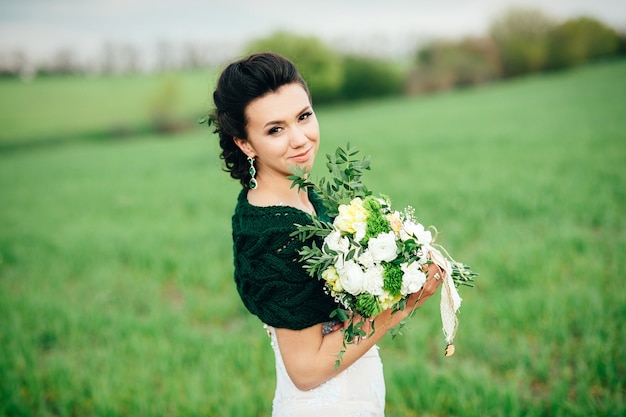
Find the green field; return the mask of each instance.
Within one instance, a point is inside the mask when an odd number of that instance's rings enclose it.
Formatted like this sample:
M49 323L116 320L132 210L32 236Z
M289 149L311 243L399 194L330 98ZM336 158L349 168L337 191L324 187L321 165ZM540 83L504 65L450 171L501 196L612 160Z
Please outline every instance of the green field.
M210 87L216 79L216 71L199 72L141 75L129 75L105 78L91 77L42 77L30 82L19 82L13 79L0 79L0 149L7 144L15 145L35 141L52 140L56 142L83 136L100 137L109 133L121 135L144 129L152 122L156 112L155 107L164 108L176 119L193 122L199 119L210 105Z
M387 416L622 416L626 414L626 292L623 276L626 259L626 61L620 60L550 75L540 75L484 87L415 98L400 98L317 109L322 131L322 155L349 141L373 158L373 172L364 178L371 189L389 194L396 207L413 205L421 222L438 226L439 242L481 274L474 289L464 288L456 355L446 359L437 301L427 303L413 318L401 337L380 342L387 384ZM141 136L113 141L74 141L54 146L0 148L0 416L268 416L274 387L274 362L268 338L260 323L243 309L232 282L230 219L239 185L221 171L216 139L201 127L177 136ZM46 132L82 132L107 128L119 112L131 123L143 123L131 102L144 102L131 82L117 92L120 109L108 111L111 88L122 80L96 80L92 92L106 96L94 116L86 105L71 111L54 108L54 101L74 103L85 80L43 79L52 95L65 90L68 96L46 98L48 105L37 102L31 115L1 116L4 143L47 137ZM211 77L197 75L180 81L198 94L178 110L192 117L205 110ZM0 85L0 103L3 109L31 100L39 81L26 85L4 80ZM55 116L37 114L49 105ZM315 171L323 175L322 156Z

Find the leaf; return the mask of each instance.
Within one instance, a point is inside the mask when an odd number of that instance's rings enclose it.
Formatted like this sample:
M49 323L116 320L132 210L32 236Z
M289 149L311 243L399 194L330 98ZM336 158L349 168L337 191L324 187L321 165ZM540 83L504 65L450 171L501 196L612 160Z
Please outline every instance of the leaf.
M347 310L341 309L337 309L338 314L337 314L339 319L342 321L345 321L350 319L350 315Z

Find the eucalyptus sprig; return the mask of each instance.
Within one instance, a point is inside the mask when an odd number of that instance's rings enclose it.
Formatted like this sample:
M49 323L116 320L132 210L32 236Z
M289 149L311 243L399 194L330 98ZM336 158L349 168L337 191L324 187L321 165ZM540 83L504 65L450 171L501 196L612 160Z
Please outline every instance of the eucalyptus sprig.
M333 154L326 154L327 161L326 166L331 176L327 181L326 177L311 179L308 171L304 168L299 166L291 167L292 175L287 177L292 181L291 188L298 187L299 190L311 190L320 196L329 217L334 218L338 213L338 207L342 204L347 204L356 197L364 198L372 194L362 182L363 172L370 169L371 158L367 156L362 158L355 157L360 151L349 143L345 148L338 147ZM300 250L301 260L305 261L304 268L313 277L317 277L330 265L337 254L328 250L324 251L313 242L311 246L305 246ZM325 238L333 229L332 223L322 221L313 216L311 224L305 225L297 225L297 230L290 235L296 236L302 241L307 241L315 236Z
M334 218L338 213L338 205L346 204L356 197L365 197L372 194L361 180L365 170L370 170L371 157L367 156L362 158L356 158L359 150L348 143L346 148L338 147L334 154L326 154L327 161L326 165L331 176L330 181L323 177L312 181L308 179L309 173L305 168L298 166L290 168L293 174L287 178L292 180L291 188L298 186L299 190L311 189L321 196L329 216Z

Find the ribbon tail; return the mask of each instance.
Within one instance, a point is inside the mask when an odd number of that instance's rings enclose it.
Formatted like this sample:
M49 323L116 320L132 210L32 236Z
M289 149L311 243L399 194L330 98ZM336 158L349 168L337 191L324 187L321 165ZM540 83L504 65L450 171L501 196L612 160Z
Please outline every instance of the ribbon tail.
M451 275L452 271L452 267L448 259L437 249L431 247L429 252L431 260L444 271L441 294L440 309L444 335L447 343L451 344L455 336L458 326L458 320L456 313L460 307L462 300L455 286Z
M460 307L462 299L460 297L450 274L446 272L442 286L440 308L444 335L447 343L451 344L455 336L458 326L458 320L456 313Z

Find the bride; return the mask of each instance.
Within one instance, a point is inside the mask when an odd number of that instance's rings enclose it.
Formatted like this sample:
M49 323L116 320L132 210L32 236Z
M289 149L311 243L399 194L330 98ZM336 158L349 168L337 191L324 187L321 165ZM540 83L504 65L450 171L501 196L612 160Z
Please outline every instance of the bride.
M382 366L376 343L393 327L412 312L409 307L392 315L389 309L367 322L365 332L375 327L375 332L358 343L347 345L339 367L334 367L338 352L343 348L343 334L339 330L350 323L330 322L329 313L338 307L333 298L325 293L322 281L311 278L299 262L298 252L304 243L289 235L295 230L295 224L310 224L312 215L330 221L316 194L291 188L290 168L298 165L310 170L313 166L320 142L320 131L307 85L292 62L277 54L261 52L229 64L220 75L213 96L215 107L209 118L218 136L226 171L242 185L232 220L235 283L245 307L260 319L267 329L276 358L276 387L272 416L384 416L385 386ZM422 293L412 295L406 306L418 307L436 291L441 281L432 278L438 269L432 264Z

